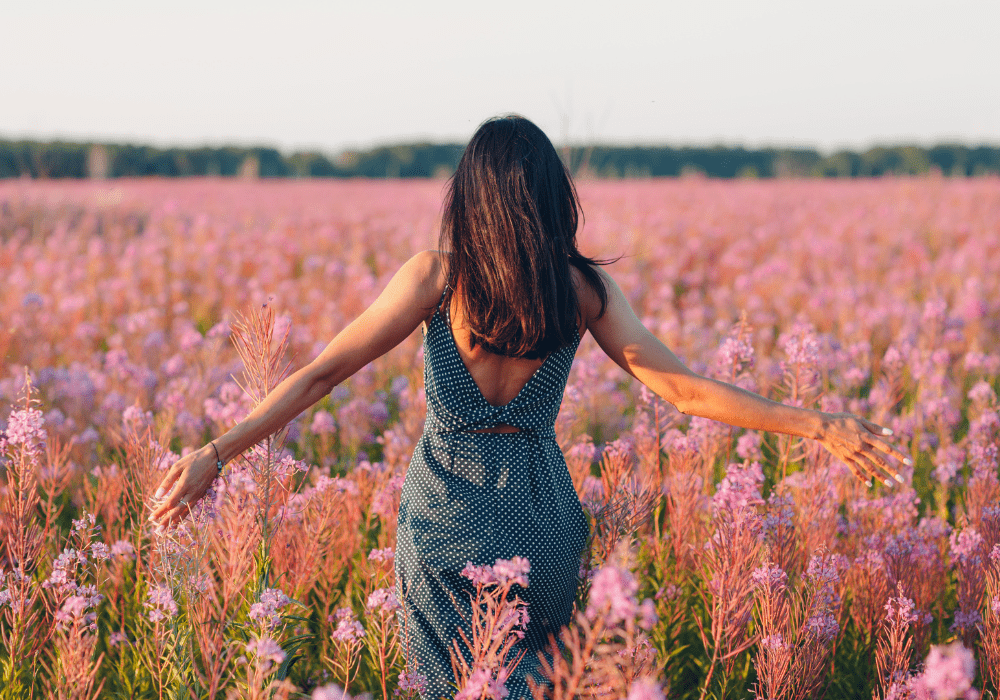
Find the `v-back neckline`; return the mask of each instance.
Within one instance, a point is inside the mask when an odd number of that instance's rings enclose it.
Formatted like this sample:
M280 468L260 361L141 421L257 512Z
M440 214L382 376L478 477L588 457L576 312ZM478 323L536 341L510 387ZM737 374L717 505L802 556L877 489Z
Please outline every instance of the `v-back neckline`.
M488 401L466 365L464 359L459 351L450 322L450 309L448 316L448 320L444 319L440 305L434 314L445 327L445 331L449 339L451 348L460 363L466 377L474 388L480 401L491 409L504 409L517 402L546 366L555 353L563 349L561 347L548 355L511 400L503 404L493 404ZM579 332L575 333L578 343Z

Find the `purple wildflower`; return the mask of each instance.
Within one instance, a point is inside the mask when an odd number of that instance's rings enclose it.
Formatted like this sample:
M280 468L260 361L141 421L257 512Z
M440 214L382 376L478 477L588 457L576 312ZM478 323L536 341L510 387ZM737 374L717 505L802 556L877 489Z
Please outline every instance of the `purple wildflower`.
M831 614L827 613L821 613L810 617L806 622L806 629L812 634L823 644L828 644L836 638L839 632L839 624L837 618Z
M165 585L157 585L150 589L147 600L143 605L149 610L148 617L151 622L158 622L171 616L176 615L178 611L178 607L172 596L172 592L169 586Z
M399 676L397 686L395 693L397 697L401 694L415 693L421 695L426 693L427 680L426 676L415 671L405 669Z
M382 549L374 549L369 552L368 559L369 561L388 562L394 560L394 550L390 547Z
M261 594L259 602L252 605L249 612L249 617L256 622L264 624L270 629L275 629L281 622L281 616L277 611L291 602L290 598L277 588L267 588Z
M270 637L265 636L257 639L252 640L246 645L245 650L256 658L266 669L273 663L281 663L286 659L286 654L276 641Z
M336 422L332 414L324 410L318 410L314 415L310 427L310 431L317 435L328 435L336 432Z
M331 638L335 641L350 643L362 638L365 634L363 626L357 621L351 608L349 607L342 607L337 609L335 615L328 618L329 622L337 621L337 627L331 634Z
M919 616L914 610L914 603L911 599L901 596L888 600L884 607L886 611L886 620L890 623L898 621L904 625L909 625L914 624L919 621Z
M951 631L959 630L963 632L975 629L982 621L981 614L976 610L958 610L955 614L955 618L950 628Z
M389 588L383 588L373 591L368 597L366 603L366 608L369 612L378 610L384 613L391 613L398 609L400 605L394 591Z
M762 588L767 588L776 591L783 590L787 585L787 573L777 565L768 561L762 566L752 572L751 577L755 584Z
M110 550L111 555L120 558L133 558L135 554L134 546L130 542L123 540L119 540L111 545Z

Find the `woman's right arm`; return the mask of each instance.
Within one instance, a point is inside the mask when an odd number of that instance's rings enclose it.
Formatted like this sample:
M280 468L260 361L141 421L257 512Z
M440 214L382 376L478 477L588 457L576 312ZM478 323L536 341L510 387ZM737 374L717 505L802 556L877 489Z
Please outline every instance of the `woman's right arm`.
M596 293L587 300L588 328L602 349L621 367L683 413L705 417L739 427L789 434L818 440L833 455L847 464L863 482L875 478L891 483L888 478L901 479L886 459L887 454L909 463L905 455L882 438L892 431L850 414L831 414L782 404L736 386L696 374L688 368L640 322L620 288L609 275L601 271L608 290L608 303L604 316L597 317Z
M273 434L364 366L389 351L409 336L437 305L443 289L443 275L438 252L425 251L416 255L403 265L372 305L338 334L314 360L282 381L245 419L213 442L179 460L167 473L159 486L156 498L166 495L153 512L149 520L166 526L182 518L192 504L204 495L217 475L215 448L223 462L227 462L258 442Z

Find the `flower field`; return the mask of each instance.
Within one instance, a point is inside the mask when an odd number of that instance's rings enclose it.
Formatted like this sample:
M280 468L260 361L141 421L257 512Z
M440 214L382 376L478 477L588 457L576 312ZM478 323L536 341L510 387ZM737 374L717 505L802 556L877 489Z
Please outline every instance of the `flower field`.
M695 370L797 405L857 413L888 427L915 465L897 464L903 483L867 487L814 443L683 416L634 382L585 337L576 357L556 429L575 485L591 521L592 543L583 560L576 618L545 665L551 683L535 690L547 698L921 698L996 697L1000 683L1000 178L717 181L697 179L579 183L586 221L578 239L583 254L620 259L608 268L648 327ZM281 432L234 461L181 527L159 532L146 520L163 469L239 421L290 370L305 364L370 303L408 256L435 245L444 183L437 181L0 181L0 698L113 698L417 697L421 669L406 666L406 636L393 576L396 512L409 457L422 429L425 409L419 332L350 379ZM471 640L456 640L457 698L503 698L524 612L515 591L531 581L530 561L475 562L465 573L475 584Z

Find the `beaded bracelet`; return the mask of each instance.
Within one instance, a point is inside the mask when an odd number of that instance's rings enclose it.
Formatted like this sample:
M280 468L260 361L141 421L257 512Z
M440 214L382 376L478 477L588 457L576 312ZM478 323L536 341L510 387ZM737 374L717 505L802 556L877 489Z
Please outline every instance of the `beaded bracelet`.
M224 467L224 463L221 459L219 452L216 445L215 446L214 441L209 442L213 446L217 459L216 465L218 472L220 475Z

